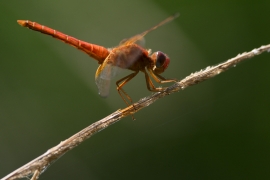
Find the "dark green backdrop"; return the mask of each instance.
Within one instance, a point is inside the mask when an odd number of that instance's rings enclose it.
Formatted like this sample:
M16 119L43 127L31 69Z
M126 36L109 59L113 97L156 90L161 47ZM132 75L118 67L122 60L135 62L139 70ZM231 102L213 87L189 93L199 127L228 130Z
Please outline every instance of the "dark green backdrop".
M125 1L121 0L109 1L80 0L76 1L15 1L1 0L0 5L0 128L0 178L4 176L43 153L50 148L92 123L125 106L113 86L109 98L103 99L98 95L94 80L94 74L98 64L86 55L75 49L52 38L19 26L16 22L17 19L28 19L51 27L83 40L110 47L117 45L120 40L144 31L175 12L180 12L181 16L173 22L162 27L146 36L146 47L163 51L171 57L171 64L163 76L181 79L193 72L228 59L242 52L270 43L270 21L269 16L270 2L265 0L251 1L163 1L159 0L145 1ZM169 96L135 114L135 122L129 116L94 136L61 158L42 175L41 179L199 179L270 179L270 74L270 54L265 53L243 63L223 74L205 82ZM140 75L126 85L125 89L135 101L150 94L146 89L144 77Z

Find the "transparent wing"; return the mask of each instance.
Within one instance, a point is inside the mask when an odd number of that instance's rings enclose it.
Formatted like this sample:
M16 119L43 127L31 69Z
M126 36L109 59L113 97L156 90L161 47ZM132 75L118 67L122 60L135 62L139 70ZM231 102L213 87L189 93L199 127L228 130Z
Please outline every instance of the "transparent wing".
M127 39L123 39L119 44L120 46L124 45L125 47L125 45L136 44L143 47L145 46L145 38L143 36L137 35L135 36L134 36L130 38ZM136 37L137 36L139 37Z
M144 41L143 38L146 34L150 32L167 23L171 21L179 16L179 13L177 13L167 18L159 23L155 26L147 30L140 34L134 36L128 39L126 39L120 42L121 45L126 45L133 44L135 43L140 44L140 41Z
M96 84L98 88L99 94L102 97L106 97L109 95L111 80L116 74L114 71L115 69L112 62L110 60L111 54L109 54L109 55L105 60L98 68L96 72L95 79Z

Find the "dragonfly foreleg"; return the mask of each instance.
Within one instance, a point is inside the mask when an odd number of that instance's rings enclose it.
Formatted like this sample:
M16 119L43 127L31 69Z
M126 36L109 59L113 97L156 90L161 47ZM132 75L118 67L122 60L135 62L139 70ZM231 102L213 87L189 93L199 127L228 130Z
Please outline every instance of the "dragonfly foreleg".
M164 83L173 82L177 82L177 80L175 79L167 79L160 75L156 73L150 68L148 70L151 76L151 78L152 76L154 80L159 83Z

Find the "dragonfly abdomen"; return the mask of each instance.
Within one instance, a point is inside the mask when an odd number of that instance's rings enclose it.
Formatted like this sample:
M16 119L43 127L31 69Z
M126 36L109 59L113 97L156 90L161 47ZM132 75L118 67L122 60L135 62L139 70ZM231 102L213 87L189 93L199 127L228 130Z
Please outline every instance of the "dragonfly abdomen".
M104 61L109 54L109 50L106 48L105 47L89 43L78 39L55 30L43 25L39 24L38 23L26 20L18 20L17 22L22 26L51 36L68 44L86 53L90 56L97 60L99 63L100 64Z

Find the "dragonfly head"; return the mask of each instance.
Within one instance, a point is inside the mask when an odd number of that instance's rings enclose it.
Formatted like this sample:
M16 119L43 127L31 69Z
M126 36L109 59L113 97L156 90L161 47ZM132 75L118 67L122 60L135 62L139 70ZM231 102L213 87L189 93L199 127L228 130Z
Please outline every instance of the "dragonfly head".
M170 62L170 60L168 56L164 53L160 51L158 51L156 52L151 55L151 59L155 62L154 63L153 71L158 74L163 73L168 66Z

